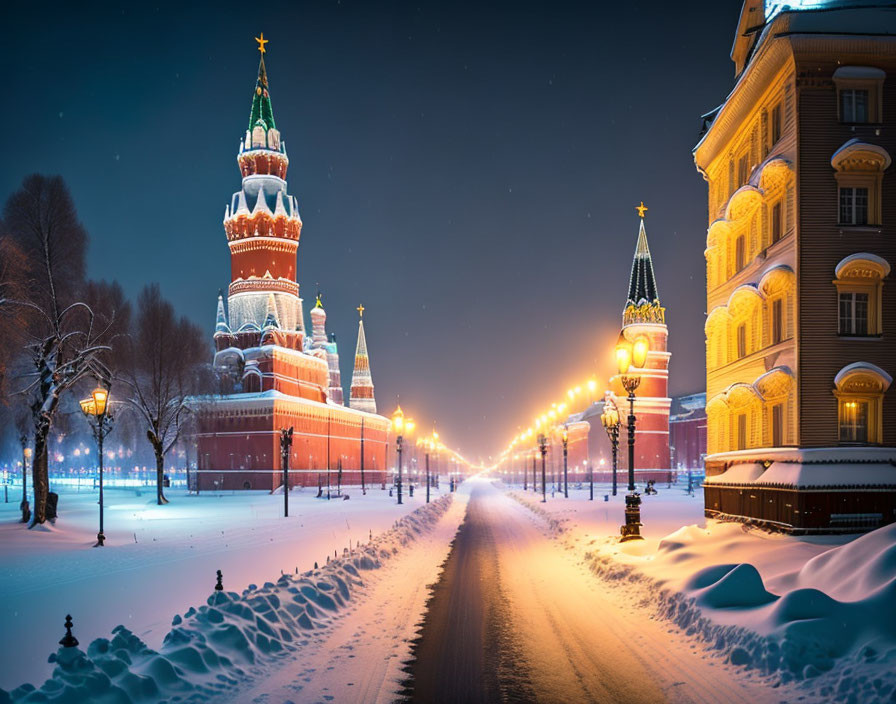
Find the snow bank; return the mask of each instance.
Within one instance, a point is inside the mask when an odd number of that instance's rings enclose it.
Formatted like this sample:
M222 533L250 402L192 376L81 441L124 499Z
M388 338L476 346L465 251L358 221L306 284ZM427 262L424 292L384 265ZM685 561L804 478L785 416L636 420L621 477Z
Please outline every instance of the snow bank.
M585 556L593 572L610 582L635 587L643 605L653 607L658 614L727 656L729 663L745 667L782 683L793 682L811 694L840 701L891 702L896 694L896 523L829 550L807 561L788 581L792 587L777 595L768 590L757 568L748 562L717 564L701 568L680 583L673 578L660 579L650 575L674 573L678 565L692 563L694 554L719 545L709 531L690 525L662 539L656 552L643 559L643 565L631 560L619 561L619 552L607 541Z
M282 575L277 582L250 586L241 593L216 590L204 605L176 616L159 652L152 649L124 626L115 627L111 639L97 638L88 647L86 653L79 648L59 648L49 659L56 666L51 677L38 689L27 683L9 693L0 690L0 702L96 702L104 704L168 701L201 701L226 694L233 686L263 674L263 665L284 657L307 644L310 635L329 626L334 617L347 606L363 583L362 573L376 569L420 535L430 530L450 506L453 495L449 494L397 520L391 529L319 568L297 575Z

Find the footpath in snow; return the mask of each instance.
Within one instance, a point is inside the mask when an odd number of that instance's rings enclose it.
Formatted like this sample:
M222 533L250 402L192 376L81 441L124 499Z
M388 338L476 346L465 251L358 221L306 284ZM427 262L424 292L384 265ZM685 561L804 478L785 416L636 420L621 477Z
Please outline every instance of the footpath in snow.
M25 682L43 682L54 670L47 658L62 634L64 615L73 615L77 637L85 644L107 635L120 623L154 650L161 647L171 625L171 616L203 603L215 584L215 570L222 569L225 589L240 592L252 584L308 570L330 557L391 527L396 520L421 506L426 498L418 491L401 506L377 485L364 496L358 487L347 488L350 500L315 498L316 490L290 492L289 518L283 519L283 497L262 492L189 495L180 490L169 491L170 504L161 507L154 504L154 491L115 489L105 491L106 547L94 549L98 511L96 491L61 491L60 517L55 525L39 532L18 523L18 502L0 505L0 622L6 644L0 664L0 687L9 690Z
M60 647L49 659L55 666L51 677L36 691L33 685L23 685L8 693L0 692L0 701L101 702L215 701L245 701L244 688L276 671L278 664L295 666L298 661L307 664L304 650L320 632L330 629L363 590L367 574L383 566L432 531L452 504L453 495L447 495L400 518L389 530L344 552L319 567L299 574L287 574L258 588L254 583L242 591L214 591L205 604L175 616L159 650L152 649L123 624L113 629L111 638L97 638L86 647ZM323 663L332 653L318 650L317 663Z
M543 505L533 492L511 491L515 498L548 519L555 536L586 563L594 574L655 616L673 622L686 636L694 636L732 665L775 686L788 685L809 701L892 702L896 696L896 524L865 535L801 537L787 536L703 518L701 498L686 495L681 484L642 499L643 541L618 543L618 525L623 522L623 493L604 503L605 487L589 503L586 492L575 491L565 500L560 493Z

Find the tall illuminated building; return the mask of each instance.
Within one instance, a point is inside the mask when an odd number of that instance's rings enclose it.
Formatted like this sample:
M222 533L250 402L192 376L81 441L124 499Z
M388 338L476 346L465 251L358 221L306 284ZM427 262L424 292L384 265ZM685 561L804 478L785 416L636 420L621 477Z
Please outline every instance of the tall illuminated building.
M266 71L263 36L258 40L261 59L252 99L249 123L236 156L243 182L225 209L223 223L231 258L231 275L226 308L223 295L218 298L215 332L215 368L221 382L220 395L195 402L200 412L197 439L199 489L272 489L282 484L280 430L294 428L289 464L291 485L317 484L319 472L341 467L345 484L360 481L361 451L370 482L382 480L374 472L384 472L389 420L376 414L372 383L368 408L344 407L335 341L327 338L325 313L319 296L311 313L313 338L306 344L302 305L296 275L297 253L302 226L296 198L288 194L286 179L289 161L284 143L275 124Z
M887 283L896 252L896 182L887 173L896 141L893 125L896 114L896 12L891 3L746 0L741 12L732 53L736 78L734 88L720 107L704 116L706 130L694 151L695 165L708 183L709 223L706 244L707 305L706 334L708 441L705 493L706 515L748 521L792 532L831 532L873 528L896 519L896 399L891 383L896 364L896 290Z

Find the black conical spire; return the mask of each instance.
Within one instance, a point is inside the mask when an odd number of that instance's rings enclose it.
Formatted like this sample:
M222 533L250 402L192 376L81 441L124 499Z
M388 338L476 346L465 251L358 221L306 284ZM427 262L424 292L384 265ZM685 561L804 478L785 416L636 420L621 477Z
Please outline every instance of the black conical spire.
M659 303L656 282L643 219L643 217L640 221L640 228L631 272L630 281L626 306L633 305L641 305L645 303Z
M644 222L644 215L647 209L642 203L637 209L640 217L639 232L632 267L627 298L623 314L623 321L624 325L635 323L664 323L664 310L660 303L652 261L648 244Z

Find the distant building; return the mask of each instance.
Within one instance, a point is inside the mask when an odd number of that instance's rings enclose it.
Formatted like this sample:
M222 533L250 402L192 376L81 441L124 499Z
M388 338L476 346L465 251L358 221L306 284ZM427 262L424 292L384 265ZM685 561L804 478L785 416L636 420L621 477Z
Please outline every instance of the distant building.
M669 417L671 463L674 470L703 469L706 453L707 432L706 393L697 393L673 398Z
M223 385L222 394L196 402L200 414L197 438L198 489L274 489L283 483L280 444L280 429L293 428L289 465L289 485L316 485L330 471L332 483L359 484L363 470L369 483L385 483L388 420L377 414L362 327L359 331L359 348L363 346L369 394L363 407L344 407L336 341L327 337L325 312L319 295L311 314L313 336L307 340L296 274L297 252L302 225L296 198L287 193L286 175L289 162L280 134L275 126L262 50L248 127L237 157L243 183L225 210L223 223L231 256L231 275L226 310L223 295L218 298L215 334L215 366Z
M708 183L709 225L706 244L707 300L706 336L708 443L705 491L706 515L748 521L792 532L827 532L869 529L896 520L896 394L890 385L896 366L896 287L886 284L896 253L896 180L887 173L896 144L896 12L891 3L837 1L783 2L745 0L731 56L735 64L736 84L722 106L704 116L705 133L693 152L697 168Z

